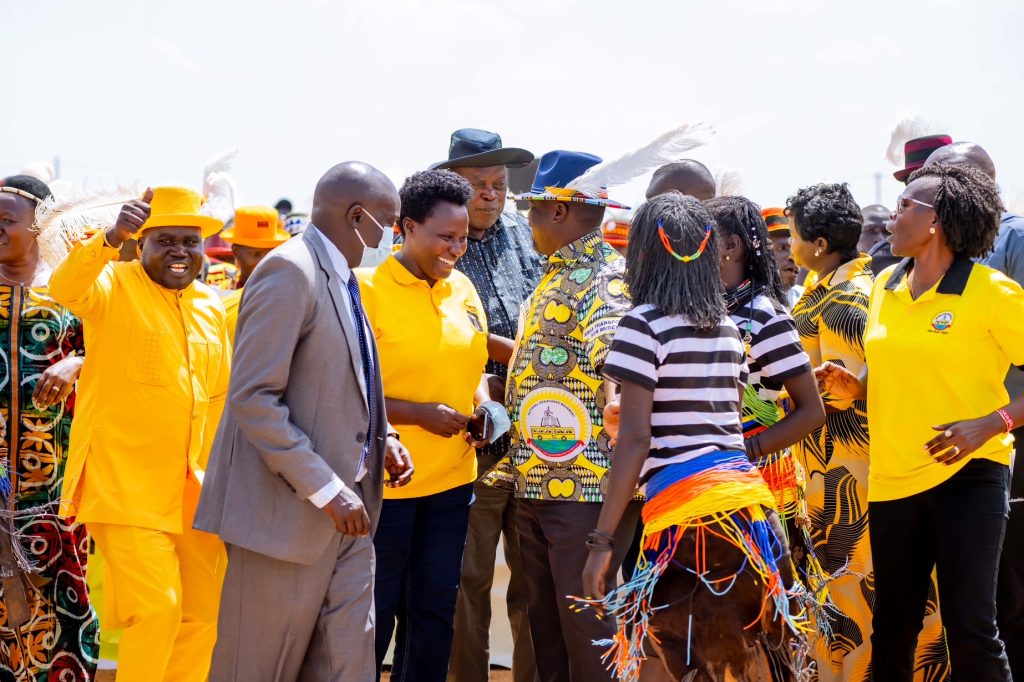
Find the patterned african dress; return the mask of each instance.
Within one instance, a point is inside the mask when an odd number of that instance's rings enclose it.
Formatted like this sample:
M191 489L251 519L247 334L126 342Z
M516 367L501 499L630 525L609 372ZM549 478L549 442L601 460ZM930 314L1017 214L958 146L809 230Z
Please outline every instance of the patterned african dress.
M830 579L829 592L838 613L832 614L831 635L816 638L813 654L821 681L868 682L870 675L872 605L874 601L873 568L869 544L867 506L869 436L865 401L839 401L825 394L826 423L792 448L806 472L808 507L815 552ZM841 365L858 375L865 363L863 341L872 282L871 257L860 256L810 285L792 311L802 345L816 368L826 361ZM938 682L949 678L949 666L933 577L923 629L918 639L915 679L919 681Z
M620 320L632 306L624 286L624 259L605 242L597 230L549 255L540 283L524 304L516 346L508 376L506 401L512 422L510 454L483 479L493 486L499 473L509 480L517 498L579 502L603 502L612 451L609 437L603 427L603 410L606 399L601 368Z
M43 411L33 406L32 393L43 371L64 358L85 353L81 322L47 295L45 287L0 286L0 353L3 361L0 382L0 456L8 465L13 491L11 504L24 553L35 568L26 594L31 618L16 631L9 627L5 595L0 610L0 682L75 682L94 679L98 654L98 622L87 593L86 578L88 539L85 527L57 517L73 411L75 394Z

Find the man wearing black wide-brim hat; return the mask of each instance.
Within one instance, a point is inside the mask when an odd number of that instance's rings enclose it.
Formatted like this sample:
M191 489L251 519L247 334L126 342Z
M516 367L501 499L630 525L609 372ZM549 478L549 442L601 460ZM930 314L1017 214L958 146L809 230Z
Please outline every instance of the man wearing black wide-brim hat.
M479 129L467 128L453 132L447 160L432 164L432 168L447 168L466 178L475 192L469 206L469 239L466 254L455 265L473 282L484 306L491 334L510 339L515 338L520 306L537 285L540 275L540 259L533 246L530 227L526 220L514 212L504 212L508 186L508 169L528 166L534 155L523 149L503 147L500 135ZM496 548L500 536L504 533L504 551L511 575L506 597L514 642L513 675L516 682L533 682L536 674L526 608L526 587L522 574L515 520L515 500L511 492L476 484L476 501L472 507L455 622L455 632L449 678L461 682L487 682L489 671L490 591L494 576ZM489 470L508 451L509 439L505 437L477 451L480 474ZM508 367L494 360L489 361L486 372L504 378ZM494 391L503 401L503 391Z

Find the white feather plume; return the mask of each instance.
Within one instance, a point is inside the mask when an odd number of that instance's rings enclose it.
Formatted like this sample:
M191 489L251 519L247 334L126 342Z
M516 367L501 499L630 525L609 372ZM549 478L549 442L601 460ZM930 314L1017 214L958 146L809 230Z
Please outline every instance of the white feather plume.
M742 196L742 176L737 170L731 169L722 169L714 174L716 189L716 196Z
M41 257L51 268L55 268L68 254L74 244L84 240L88 235L113 226L123 204L130 200L139 198L142 194L136 183L109 188L91 189L84 187L74 187L59 195L52 196L37 206L35 220Z
M617 159L599 164L589 169L581 176L568 183L567 187L587 196L596 197L608 188L625 184L665 164L680 160L683 154L690 150L708 143L714 132L710 125L703 123L683 125L663 134L645 146L628 153Z
M1001 196L1004 206L1005 211L1019 215L1024 215L1024 189L1017 187L1005 188L1001 187Z
M904 146L909 140L930 135L942 133L942 128L941 124L926 119L919 115L906 115L899 121L891 132L889 144L886 153L886 158L894 165L901 167L905 166Z
M203 190L205 202L201 210L202 214L214 217L225 223L233 217L235 209L235 183L233 177L230 173L238 153L238 149L230 149L215 156L208 161L204 169Z

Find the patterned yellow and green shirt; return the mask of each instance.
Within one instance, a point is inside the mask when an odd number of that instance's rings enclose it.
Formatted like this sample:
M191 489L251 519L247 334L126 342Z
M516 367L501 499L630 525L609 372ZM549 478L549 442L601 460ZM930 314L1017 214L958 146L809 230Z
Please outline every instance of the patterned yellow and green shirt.
M509 369L506 400L512 421L510 457L516 497L532 499L603 502L612 450L602 424L606 396L600 371L621 317L632 307L624 288L624 259L604 242L600 232L592 232L548 257L541 281L523 306L512 364Z

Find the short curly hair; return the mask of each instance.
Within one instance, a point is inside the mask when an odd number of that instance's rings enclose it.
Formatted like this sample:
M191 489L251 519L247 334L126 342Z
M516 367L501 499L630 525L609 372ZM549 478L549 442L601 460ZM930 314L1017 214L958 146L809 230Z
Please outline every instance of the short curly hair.
M949 164L941 163L922 167L910 176L908 183L918 179L932 177L938 180L934 205L934 210L949 247L956 254L972 258L981 258L992 250L1000 226L1001 216L1004 209L996 184L988 175L975 167L964 164Z
M846 183L823 183L801 189L787 199L785 214L793 218L796 231L805 242L823 238L828 242L827 253L838 252L846 262L858 256L857 244L860 238L863 222L863 216Z
M407 178L399 192L401 204L398 227L404 236L404 218L409 218L418 223L425 222L439 202L445 202L464 207L468 205L474 194L472 187L463 177L449 170L429 170L418 172Z
M0 185L7 186L12 188L21 190L35 197L40 202L44 201L52 195L50 188L46 183L32 176L26 175L13 175L0 179Z

